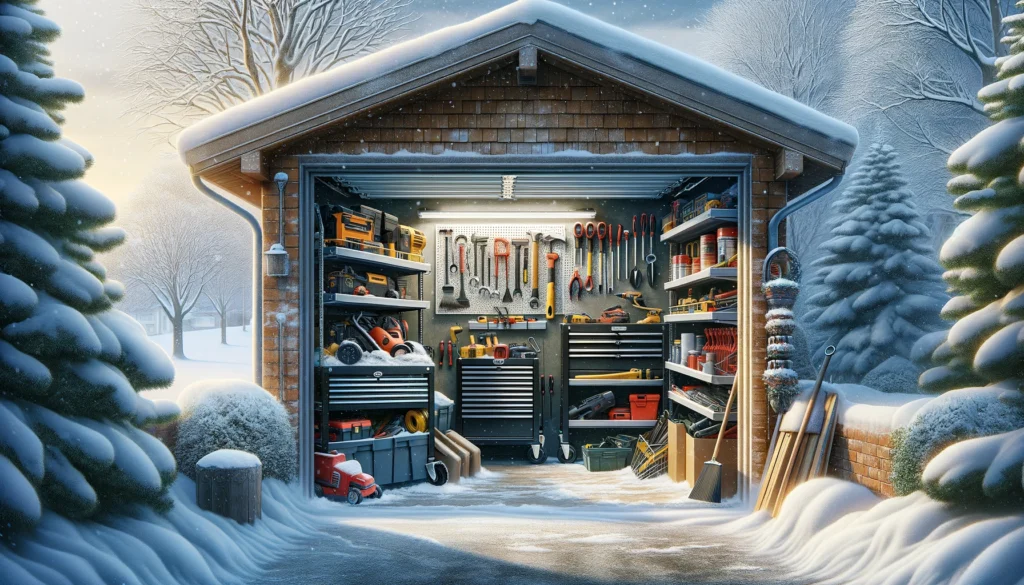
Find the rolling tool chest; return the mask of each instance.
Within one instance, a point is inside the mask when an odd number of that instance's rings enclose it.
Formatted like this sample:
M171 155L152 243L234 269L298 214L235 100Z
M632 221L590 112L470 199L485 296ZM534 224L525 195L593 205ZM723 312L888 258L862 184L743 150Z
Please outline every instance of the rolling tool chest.
M504 359L481 358L463 359L459 358L457 366L457 401L456 408L459 433L467 439L478 445L519 445L539 447L540 441L541 407L539 369L539 359Z
M660 324L563 324L561 328L563 361L561 422L567 440L576 446L582 445L586 439L621 433L634 434L648 430L655 425L658 412L666 407L664 359L668 346L664 326Z

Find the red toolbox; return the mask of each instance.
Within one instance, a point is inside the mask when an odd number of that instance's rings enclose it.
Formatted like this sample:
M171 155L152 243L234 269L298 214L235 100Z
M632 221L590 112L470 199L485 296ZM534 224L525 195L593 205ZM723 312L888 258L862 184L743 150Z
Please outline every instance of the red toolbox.
M330 430L329 437L329 441L333 442L368 439L373 438L373 433L372 422L367 419L351 419L347 420L330 420L329 425ZM315 435L315 439L319 438L318 431Z
M660 398L660 394L629 394L631 419L636 420L654 420L658 418Z
M608 412L608 418L611 420L630 420L632 416L631 408L627 407L617 407L611 408Z

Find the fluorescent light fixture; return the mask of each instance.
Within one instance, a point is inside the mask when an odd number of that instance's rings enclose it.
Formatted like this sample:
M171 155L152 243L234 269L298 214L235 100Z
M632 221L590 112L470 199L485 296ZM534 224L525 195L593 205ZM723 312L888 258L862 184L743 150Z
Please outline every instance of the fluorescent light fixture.
M574 210L543 210L529 211L525 210L509 211L503 210L455 211L421 209L418 213L419 219L592 219L596 218L596 211L592 209Z

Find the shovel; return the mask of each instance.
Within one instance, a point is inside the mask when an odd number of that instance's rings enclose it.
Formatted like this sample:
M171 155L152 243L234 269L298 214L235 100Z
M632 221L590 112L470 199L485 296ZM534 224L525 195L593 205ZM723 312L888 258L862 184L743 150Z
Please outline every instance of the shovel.
M637 217L634 215L632 226L633 226L634 248L633 253L634 261L634 265L629 275L629 282L634 289L638 289L641 285L643 281L643 274L639 268L637 253L638 244L637 240L640 233L637 229ZM644 228L646 221L646 214L641 214L641 229ZM644 242L643 238L639 238L641 244Z
M646 255L645 260L648 266L648 279L649 285L653 288L655 284L655 266L656 256L654 252L654 238L656 222L653 213L648 217L650 234L650 252Z

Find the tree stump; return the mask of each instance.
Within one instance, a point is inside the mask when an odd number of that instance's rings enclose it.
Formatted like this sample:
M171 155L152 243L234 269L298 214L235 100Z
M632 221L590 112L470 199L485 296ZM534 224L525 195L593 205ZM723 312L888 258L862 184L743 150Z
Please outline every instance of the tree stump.
M208 510L241 523L253 524L257 518L262 516L261 503L262 465L258 457L247 452L228 449L221 449L205 456L196 463L196 500L200 509Z

